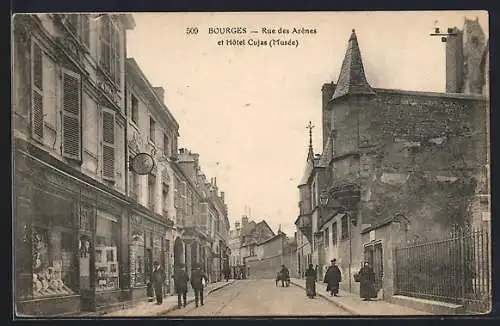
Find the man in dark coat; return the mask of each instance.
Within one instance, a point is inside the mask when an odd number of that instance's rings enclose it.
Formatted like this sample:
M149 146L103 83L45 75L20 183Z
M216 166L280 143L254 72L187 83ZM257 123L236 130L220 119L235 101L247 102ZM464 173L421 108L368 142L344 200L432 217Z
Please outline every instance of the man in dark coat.
M334 260L331 260L331 266L329 266L325 274L324 280L325 281L323 282L328 284L326 290L330 292L332 297L333 296L337 296L337 295L339 291L339 282L341 282L341 272L339 268L336 264L336 259L332 259Z
M157 304L162 304L163 300L163 284L165 279L165 275L163 270L160 267L159 261L155 261L153 264L153 270L150 277L152 286L154 290L156 298Z
M182 295L183 302L182 302L184 307L186 307L187 295L187 285L189 280L189 276L183 268L183 266L176 266L175 269L174 274L173 274L175 290L177 294L178 298L178 307L181 308L181 297Z
M208 282L208 278L206 274L202 271L199 265L200 264L193 265L193 269L191 273L191 284L193 289L195 293L195 302L197 308L199 300L202 306L204 305L203 298L204 300L203 293L203 279L207 282Z
M375 289L375 274L373 269L368 262L364 262L363 266L360 270L358 274L358 278L360 283L360 297L363 298L363 301L369 301L373 298L377 298L377 292Z
M287 284L288 286L289 276L289 271L284 264L283 264L280 272L282 287L286 286L284 285Z

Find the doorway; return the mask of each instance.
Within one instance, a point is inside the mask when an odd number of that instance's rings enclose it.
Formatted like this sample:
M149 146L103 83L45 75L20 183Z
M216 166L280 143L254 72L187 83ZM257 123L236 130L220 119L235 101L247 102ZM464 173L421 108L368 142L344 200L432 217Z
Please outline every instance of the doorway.
M152 249L147 248L145 252L145 278L149 281L151 282L151 273L153 268L152 263L153 265L153 254Z
M369 262L373 269L375 274L375 287L378 292L383 286L383 253L382 242L376 242L374 243L368 244L364 246L364 259Z

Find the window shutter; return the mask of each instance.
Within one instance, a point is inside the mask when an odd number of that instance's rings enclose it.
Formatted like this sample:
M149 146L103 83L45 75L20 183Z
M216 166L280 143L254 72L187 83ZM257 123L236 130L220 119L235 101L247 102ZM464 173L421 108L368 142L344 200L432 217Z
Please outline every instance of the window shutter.
M113 44L113 53L112 64L114 64L115 68L115 74L114 79L117 85L121 85L120 80L121 82L121 76L120 45L120 34L119 29L115 27L114 29L113 27L113 36L112 40Z
M110 55L111 51L110 46L110 22L108 16L104 16L101 21L100 27L100 63L105 69L110 74Z
M31 129L33 137L41 139L43 138L44 119L43 100L43 54L39 45L33 41L31 55L32 53L31 88Z
M63 156L74 159L80 160L81 156L81 80L79 75L67 70L63 70L63 88L62 95L63 99L62 122L62 134Z
M114 181L115 171L115 153L114 130L114 112L103 108L103 123L102 125L103 129L102 134L103 136L102 141L103 163L103 178L110 181Z
M88 47L90 47L90 22L89 15L85 14L82 14L81 16L82 34L81 38L83 43Z

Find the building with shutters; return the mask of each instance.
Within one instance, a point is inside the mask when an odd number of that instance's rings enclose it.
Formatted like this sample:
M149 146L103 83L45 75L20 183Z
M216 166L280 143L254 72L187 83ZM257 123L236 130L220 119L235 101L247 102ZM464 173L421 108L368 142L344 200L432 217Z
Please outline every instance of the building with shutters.
M216 179L212 178L209 182L203 173L199 164L199 155L181 147L178 153L178 159L174 166L175 204L176 212L175 223L178 234L174 241L174 265L183 265L189 273L195 264L200 264L202 269L208 274L211 282L220 280L222 269L225 263L229 261L228 239L229 225L227 214L227 206L224 196L224 192L219 192Z
M98 309L123 300L128 294L128 244L121 239L127 232L128 224L126 183L127 183L126 149L125 72L126 30L134 28L135 24L131 15L123 14L110 15L27 14L16 15L13 21L13 88L14 195L13 205L15 300L17 313L29 315L60 315Z
M154 261L158 261L166 274L166 283L164 287L164 296L173 291L173 285L171 281L173 270L173 244L176 234L174 230L174 221L175 213L173 192L174 182L172 165L176 155L179 125L165 104L163 87L153 87L133 58L126 58L126 74L127 132L128 195L131 203L128 210L129 222L128 238L131 299L136 300L147 296L147 285L149 281ZM133 158L140 153L148 153L153 157L155 164L152 171L147 175L136 174L130 166Z
M298 233L302 233L305 244L298 244L307 248L308 261L318 267L318 277L322 278L330 259L335 258L344 276L341 289L359 293L359 283L354 282L353 277L364 260L370 261L376 273L376 285L384 298L392 295L394 278L392 249L411 239L434 241L440 239L456 226L487 225L489 218L489 187L488 98L482 92L483 83L478 70L481 57L488 58L483 53L483 39L475 40L481 45L474 55L475 72L465 79L465 94L410 91L392 89L372 88L366 78L357 36L353 29L337 81L322 86L322 153L315 155L310 141L305 171L299 186L299 215L295 222ZM399 225L387 233L378 228L391 224ZM304 253L300 256L301 266L305 264Z

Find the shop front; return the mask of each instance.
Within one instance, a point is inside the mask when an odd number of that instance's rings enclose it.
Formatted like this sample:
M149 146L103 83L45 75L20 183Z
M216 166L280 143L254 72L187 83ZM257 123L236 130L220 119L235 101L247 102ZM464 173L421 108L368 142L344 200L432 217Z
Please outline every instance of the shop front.
M72 169L63 163L35 149L26 146L21 150L17 150L15 159L14 208L14 257L16 312L21 315L45 316L78 314L82 311L94 310L123 299L122 286L122 259L126 258L120 250L120 238L125 202L115 190L113 195L102 185L98 186L96 181Z
M76 313L80 312L80 301L78 271L78 251L76 219L76 204L73 192L55 186L47 180L47 170L36 168L26 160L16 162L14 207L15 243L15 281L16 313L20 315L49 316ZM31 169L30 172L18 170L23 164L25 168Z
M129 230L129 259L130 281L130 291L132 300L139 300L144 299L148 296L147 291L148 284L151 280L151 274L153 270L153 262L158 261L161 269L165 272L165 282L163 288L163 296L170 292L170 280L168 276L171 275L171 267L169 242L166 238L166 233L169 225L152 219L147 215L136 207L129 212L130 219L129 220L130 225Z

